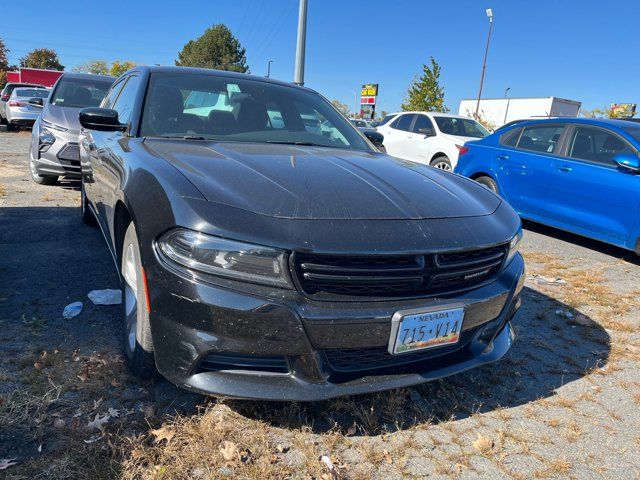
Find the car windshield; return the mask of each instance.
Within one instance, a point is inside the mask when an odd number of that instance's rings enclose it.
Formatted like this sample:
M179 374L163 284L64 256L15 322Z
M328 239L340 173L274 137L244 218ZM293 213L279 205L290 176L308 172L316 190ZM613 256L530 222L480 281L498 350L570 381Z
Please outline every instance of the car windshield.
M319 95L307 90L257 80L202 74L174 74L154 73L151 77L143 110L140 131L140 136L170 137L243 142L272 143L308 145L371 151L371 147L354 128L332 105Z
M90 79L68 78L62 77L58 83L52 95L51 103L56 106L77 108L96 107L99 105L113 82L111 79Z
M445 134L465 137L482 138L489 135L489 131L480 124L474 120L461 118L440 116L433 116L436 122L440 131Z
M46 98L49 94L49 90L41 89L31 89L19 88L15 90L15 97L32 98Z

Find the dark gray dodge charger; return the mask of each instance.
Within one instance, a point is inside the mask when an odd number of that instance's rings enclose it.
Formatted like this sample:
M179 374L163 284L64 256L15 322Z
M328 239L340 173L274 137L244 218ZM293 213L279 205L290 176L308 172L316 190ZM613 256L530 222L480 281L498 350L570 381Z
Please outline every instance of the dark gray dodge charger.
M80 111L83 221L99 224L116 263L123 286L123 346L128 365L138 376L147 377L156 370L176 385L194 391L231 397L305 401L407 386L451 375L502 358L514 341L510 321L519 306L525 265L517 250L521 234L520 220L511 207L487 189L463 177L384 155L319 93L283 82L229 72L171 67L138 67L119 77L99 107Z

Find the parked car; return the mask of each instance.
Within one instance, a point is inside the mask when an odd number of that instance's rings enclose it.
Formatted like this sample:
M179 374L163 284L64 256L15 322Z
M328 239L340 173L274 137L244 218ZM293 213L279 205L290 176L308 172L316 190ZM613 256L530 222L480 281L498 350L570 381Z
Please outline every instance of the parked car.
M98 106L116 77L88 74L64 73L55 84L47 100L39 110L41 113L33 125L29 157L30 175L35 183L51 185L55 183L59 177L80 178L80 165L78 139L80 128L78 113L83 107Z
M349 120L352 124L353 125L358 128L366 128L370 129L373 128L370 123L365 120L361 119L354 118L350 118Z
M475 180L502 196L514 207L521 217L619 246L640 253L640 160L638 156L640 149L640 125L623 120L578 119L558 118L523 122L478 141L469 142L465 146L468 150L460 158L455 172Z
M0 93L0 123L6 124L7 115L6 114L6 105L12 93L15 88L23 87L44 88L44 87L37 85L29 83L25 83L9 82L4 87Z
M313 90L261 77L221 71L175 67L137 67L117 80L100 107L81 110L82 212L85 222L98 221L120 272L123 294L122 312L124 357L134 374L147 377L156 369L176 385L198 392L234 397L305 401L361 393L416 384L459 372L503 357L513 341L510 320L520 304L524 264L517 250L521 233L519 217L501 198L469 179L390 157L377 151L327 100ZM185 99L195 91L208 92L218 99L206 116L186 113ZM335 131L331 138L307 128L303 113L313 112ZM277 129L271 125L271 116L283 118Z
M41 114L42 108L29 103L29 100L36 98L42 100L47 98L50 92L49 89L27 88L22 87L14 89L6 104L5 111L7 116L6 120L7 124L7 130L10 131L24 127L32 127L37 118Z
M432 166L443 170L450 171L455 167L459 153L466 141L485 137L489 132L478 122L470 118L442 113L422 112L404 112L396 114L394 119L377 127L376 130L383 134L385 139L385 146L388 154L400 158Z

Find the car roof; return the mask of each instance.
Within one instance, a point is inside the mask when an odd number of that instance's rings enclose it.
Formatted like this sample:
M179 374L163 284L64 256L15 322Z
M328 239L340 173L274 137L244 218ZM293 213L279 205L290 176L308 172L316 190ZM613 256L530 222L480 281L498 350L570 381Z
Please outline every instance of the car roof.
M65 72L60 78L64 77L66 79L89 79L108 80L115 81L117 77L108 75L91 74L87 73L81 73Z
M203 68L174 66L137 66L130 70L151 73L149 74L159 73L191 75L206 75L222 77L226 77L256 81L295 88L317 93L316 91L307 87L300 86L293 83L277 80L261 76L229 71Z
M459 115L447 113L440 112L424 111L404 111L400 112L394 113L394 115L405 114L425 114L433 116L447 117L450 118L471 119L470 117Z
M630 122L624 119L591 118L583 117L554 117L556 118L533 119L525 119L521 121L516 121L511 127L521 126L531 124L542 124L573 123L591 124L597 126L612 127L621 128L626 126L628 127Z

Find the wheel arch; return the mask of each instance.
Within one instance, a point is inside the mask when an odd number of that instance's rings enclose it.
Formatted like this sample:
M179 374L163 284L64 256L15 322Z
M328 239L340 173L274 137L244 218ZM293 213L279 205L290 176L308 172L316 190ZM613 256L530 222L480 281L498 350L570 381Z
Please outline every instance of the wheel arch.
M114 210L113 225L114 251L116 258L118 268L118 272L120 272L122 261L122 251L125 234L129 224L133 221L133 217L128 206L127 206L123 200L119 199L116 203Z

